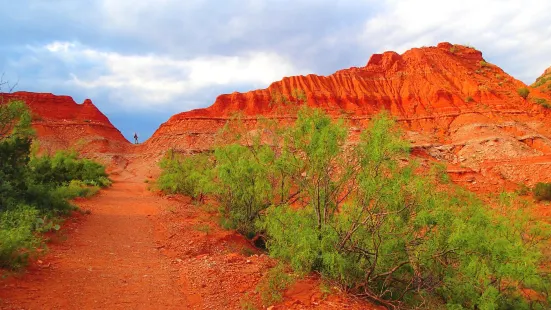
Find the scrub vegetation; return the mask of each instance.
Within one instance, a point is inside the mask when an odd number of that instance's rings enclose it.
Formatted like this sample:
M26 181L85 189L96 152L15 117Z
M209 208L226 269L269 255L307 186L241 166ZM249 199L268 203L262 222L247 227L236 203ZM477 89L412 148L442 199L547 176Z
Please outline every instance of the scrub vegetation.
M219 203L223 226L237 230L248 237L262 238L270 255L287 263L298 273L318 272L325 278L339 283L345 290L390 308L503 309L546 309L550 306L548 293L550 286L547 257L542 254L551 231L548 225L534 220L519 208L521 198L505 195L498 200L499 208L491 208L474 195L452 184L439 166L428 169L419 165L409 154L409 146L393 119L385 112L375 115L357 143L347 143L348 128L344 120L334 121L320 110L301 108L293 125L283 126L267 121L263 129L251 133L230 124L221 135L233 136L228 143L217 147L210 153L182 156L170 152L161 164L163 171L158 183L159 189L172 193L180 193L198 198L210 197ZM425 177L418 171L429 170Z

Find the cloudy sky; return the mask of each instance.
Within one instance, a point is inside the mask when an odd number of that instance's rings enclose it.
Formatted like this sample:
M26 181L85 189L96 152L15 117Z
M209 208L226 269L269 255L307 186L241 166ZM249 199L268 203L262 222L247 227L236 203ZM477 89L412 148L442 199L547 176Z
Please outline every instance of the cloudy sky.
M144 138L150 136L159 125L175 113L211 105L219 94L263 88L285 76L312 73L326 75L343 68L365 65L371 54L391 50L402 53L409 48L434 45L443 41L474 46L483 52L485 58L526 83L532 83L551 63L551 0L471 0L453 1L431 0L219 0L19 0L3 2L0 8L0 72L4 72L4 79L18 83L16 90L43 92L72 96L79 103L89 97L129 139L135 130Z

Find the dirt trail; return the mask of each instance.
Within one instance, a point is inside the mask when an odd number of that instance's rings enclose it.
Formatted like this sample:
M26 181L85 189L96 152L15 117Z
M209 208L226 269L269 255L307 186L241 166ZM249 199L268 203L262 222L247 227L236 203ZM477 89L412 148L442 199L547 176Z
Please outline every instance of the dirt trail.
M50 245L50 253L34 264L21 276L10 279L4 283L0 282L0 308L6 309L188 309L189 300L182 288L178 273L167 258L159 253L159 246L155 238L154 219L162 210L176 203L161 199L148 191L143 177L126 175L126 177L117 176L112 187L103 191L99 195L88 200L83 200L78 203L82 209L91 211L91 215L84 215L69 219L64 228L67 240L60 240Z

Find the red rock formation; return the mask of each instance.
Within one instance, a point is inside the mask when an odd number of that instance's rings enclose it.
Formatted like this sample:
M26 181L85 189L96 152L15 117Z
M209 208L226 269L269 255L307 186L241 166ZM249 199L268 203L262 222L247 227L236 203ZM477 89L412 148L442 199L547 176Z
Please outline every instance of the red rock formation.
M52 152L61 149L75 148L84 153L121 153L128 142L118 130L113 126L105 115L99 111L89 98L82 104L77 104L70 96L58 96L48 93L15 92L10 94L0 94L2 102L6 102L10 100L22 100L29 106L33 114L33 127L36 131L41 149L48 152Z
M531 86L531 87L535 88L541 92L546 94L551 95L551 67L549 67L549 68L545 70L543 74L538 78L536 80Z
M448 43L441 43L434 47L413 48L401 55L391 52L373 55L365 67L355 67L338 71L328 76L311 75L288 77L272 84L268 88L244 93L236 93L219 96L212 106L175 115L160 127L144 146L152 152L159 152L167 146L183 152L190 152L204 150L212 147L216 133L236 111L243 114L246 125L253 129L259 116L283 119L292 119L303 97L309 106L322 108L335 117L346 117L354 128L364 128L373 114L384 109L390 111L402 124L415 147L437 159L446 161L453 165L462 166L461 170L473 171L480 175L491 175L492 186L505 186L507 182L530 183L539 180L551 180L551 174L535 173L541 171L551 171L551 159L543 162L540 157L550 155L551 139L549 110L531 100L535 95L548 101L551 97L537 89L531 88L531 96L526 100L516 92L519 88L528 86L506 73L498 67L485 61L481 52L472 48ZM510 161L511 168L506 172L497 165L485 164L488 160L492 162L501 160ZM471 183L483 188L487 184L469 179ZM525 164L532 168L526 169L520 167ZM518 168L522 173L510 172ZM532 164L530 158L539 158Z
M498 67L485 61L480 51L464 46L442 43L435 47L414 48L401 55L391 52L373 55L365 66L340 70L329 76L312 75L288 77L272 84L266 89L219 96L212 106L175 115L162 125L146 143L132 148L121 134L89 100L78 106L70 97L47 94L15 93L4 97L26 100L36 117L32 125L37 129L42 148L48 150L72 147L93 154L119 154L113 158L114 165L124 167L130 154L156 160L170 148L186 153L211 149L215 143L216 134L237 111L243 115L245 126L253 131L260 117L274 118L286 123L293 120L299 107L304 104L324 109L334 117L345 117L351 125L351 141L368 123L373 114L383 109L391 112L406 130L406 137L413 143L415 155L426 160L438 160L448 163L453 178L476 190L493 190L523 183L530 185L538 181L551 181L551 110L543 104L551 101L551 94L544 89L550 82L543 80L550 76L549 68L530 89L530 95L525 99L518 94L518 89L527 86L504 72Z

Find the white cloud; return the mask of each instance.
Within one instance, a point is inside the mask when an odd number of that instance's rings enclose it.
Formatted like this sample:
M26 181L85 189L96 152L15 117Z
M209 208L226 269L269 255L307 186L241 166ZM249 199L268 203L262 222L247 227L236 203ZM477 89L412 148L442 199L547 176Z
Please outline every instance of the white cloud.
M72 72L70 82L74 85L82 88L107 90L113 98L122 104L136 108L157 108L175 103L179 97L192 95L210 87L238 85L250 85L254 87L266 87L272 82L280 79L285 76L303 73L290 62L282 57L272 52L250 52L243 55L235 56L214 55L197 57L190 59L175 59L168 57L151 54L147 55L127 55L116 52L99 51L73 42L53 42L44 46L42 50L52 54L63 62L73 64L91 64L90 74L85 69L79 68L78 72Z
M70 49L75 47L75 45L74 43L66 42L62 42L56 41L46 45L45 48L49 51L54 53L59 52L68 52L69 50Z
M388 0L383 3L383 9L374 17L366 21L364 31L359 37L363 45L376 50L394 50L402 52L410 48L431 45L444 41L461 44L469 44L484 52L485 56L489 56L504 63L495 63L510 73L528 83L532 82L546 67L551 65L551 27L549 27L549 12L551 12L551 1L539 0L518 1L514 0L472 0L452 1L430 0Z

